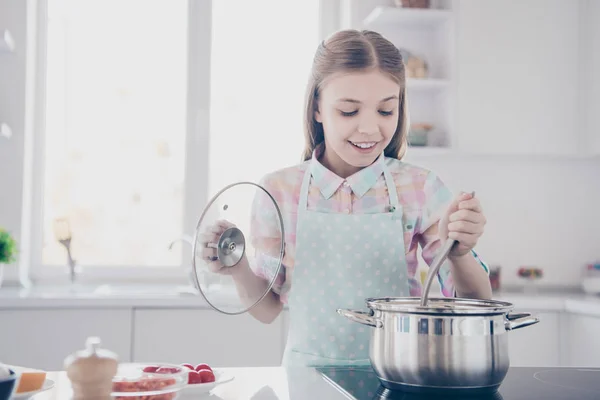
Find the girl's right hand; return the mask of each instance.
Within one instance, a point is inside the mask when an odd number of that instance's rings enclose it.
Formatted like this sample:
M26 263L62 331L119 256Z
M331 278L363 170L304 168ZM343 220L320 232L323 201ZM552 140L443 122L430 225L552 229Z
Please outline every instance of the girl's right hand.
M210 271L216 273L227 275L231 275L235 270L237 265L233 267L225 267L220 261L217 256L217 244L221 235L222 235L224 231L235 226L235 225L225 220L219 220L213 225L208 227L205 232L201 233L199 236L199 242L200 248L197 252L206 263Z

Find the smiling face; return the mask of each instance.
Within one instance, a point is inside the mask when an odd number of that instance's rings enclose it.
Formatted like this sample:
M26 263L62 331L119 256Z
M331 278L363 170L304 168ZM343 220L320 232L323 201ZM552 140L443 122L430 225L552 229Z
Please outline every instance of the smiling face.
M375 69L364 72L338 73L328 78L320 90L315 120L323 125L325 148L322 161L324 165L340 176L346 177L371 164L380 156L392 139L398 126L399 99L400 85L384 73Z

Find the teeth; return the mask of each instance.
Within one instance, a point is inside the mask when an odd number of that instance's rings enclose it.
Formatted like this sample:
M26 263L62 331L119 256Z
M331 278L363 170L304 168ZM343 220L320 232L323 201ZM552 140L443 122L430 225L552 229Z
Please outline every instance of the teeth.
M366 149L370 148L374 146L375 146L376 142L362 142L360 143L350 142L354 145L361 148Z

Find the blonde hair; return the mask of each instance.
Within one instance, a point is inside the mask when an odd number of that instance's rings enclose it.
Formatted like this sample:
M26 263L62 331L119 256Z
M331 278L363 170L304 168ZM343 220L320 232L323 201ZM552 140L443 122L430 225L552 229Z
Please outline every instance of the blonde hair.
M399 99L398 126L390 142L384 151L386 157L401 159L406 151L407 140L408 120L406 105L405 74L404 64L399 49L377 32L366 30L359 31L350 29L336 32L325 41L321 43L315 54L306 93L305 105L306 105L304 122L305 144L303 155L303 161L310 159L315 148L324 141L323 125L315 120L320 90L323 83L328 77L337 72L352 72L368 70L375 68L387 74L400 85Z

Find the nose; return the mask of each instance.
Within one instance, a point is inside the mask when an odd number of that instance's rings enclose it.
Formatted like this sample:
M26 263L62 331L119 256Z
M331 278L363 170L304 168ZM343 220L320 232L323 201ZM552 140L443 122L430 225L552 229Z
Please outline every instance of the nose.
M359 124L358 129L359 133L366 135L373 135L379 132L378 120L377 115L370 112L366 112L361 115L359 120Z

